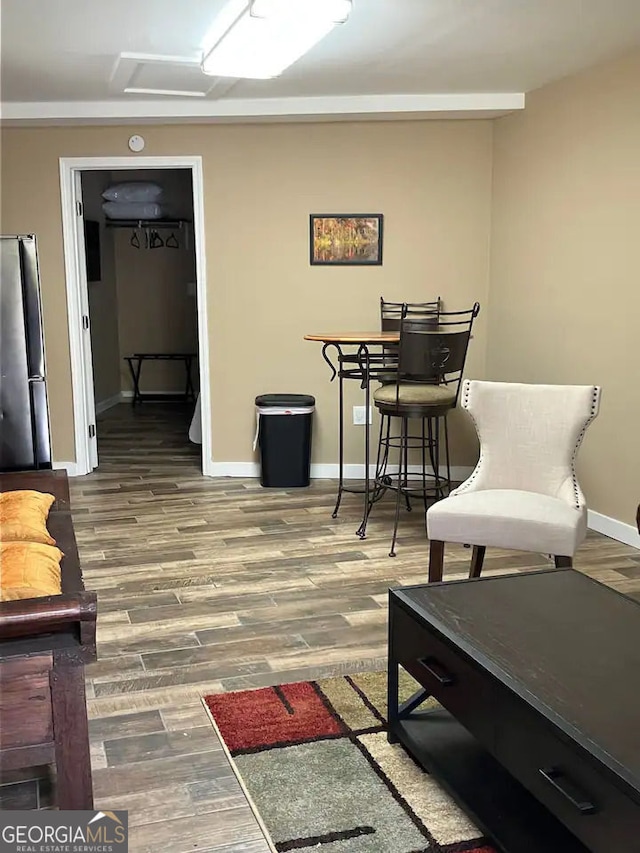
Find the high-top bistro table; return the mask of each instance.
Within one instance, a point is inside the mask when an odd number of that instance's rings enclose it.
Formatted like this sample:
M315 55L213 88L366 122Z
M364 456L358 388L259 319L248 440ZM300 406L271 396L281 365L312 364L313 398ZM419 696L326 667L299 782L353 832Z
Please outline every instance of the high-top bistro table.
M339 480L337 500L332 517L337 517L342 498L344 492L364 494L363 519L357 531L359 538L365 538L365 524L371 489L369 477L370 437L369 423L370 383L381 372L389 373L389 366L384 367L383 349L384 345L399 343L399 331L384 332L378 331L347 331L309 334L304 336L304 340L323 342L322 355L332 371L331 382L338 376L339 382ZM344 379L360 381L360 387L364 390L365 406L364 459L364 488L346 487L344 483ZM333 348L337 357L337 368L333 363L328 353Z

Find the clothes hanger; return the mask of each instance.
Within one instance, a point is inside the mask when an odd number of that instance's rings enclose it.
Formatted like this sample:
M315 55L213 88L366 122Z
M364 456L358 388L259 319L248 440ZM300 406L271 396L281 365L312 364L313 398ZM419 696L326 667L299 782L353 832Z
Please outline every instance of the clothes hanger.
M165 246L169 248L173 248L178 249L179 247L179 243L173 231L170 235L165 242Z
M156 230L151 231L149 247L152 249L163 247L165 245L164 242Z
M140 249L140 243L136 229L134 229L132 233L132 235L130 241L131 246L137 249Z

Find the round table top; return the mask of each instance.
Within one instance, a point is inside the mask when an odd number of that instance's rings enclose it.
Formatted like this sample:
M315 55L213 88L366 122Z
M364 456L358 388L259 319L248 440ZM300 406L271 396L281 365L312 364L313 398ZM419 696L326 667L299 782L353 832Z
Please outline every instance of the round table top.
M386 332L376 331L345 331L343 332L331 332L308 334L304 336L304 340L328 343L357 344L370 344L399 343L399 331L390 331Z

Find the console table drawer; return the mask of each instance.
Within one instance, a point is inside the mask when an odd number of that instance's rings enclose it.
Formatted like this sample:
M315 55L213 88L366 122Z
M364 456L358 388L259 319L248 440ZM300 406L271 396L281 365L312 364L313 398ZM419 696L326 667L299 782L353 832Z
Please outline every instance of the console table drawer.
M640 820L640 804L635 802L611 780L605 768L599 768L594 761L584 756L579 747L571 745L556 733L533 712L521 707L514 702L512 710L504 716L496 734L496 755L499 761L541 802L565 824L594 853L610 853L614 850L634 850L637 843Z
M489 749L493 748L495 726L493 704L493 692L487 680L454 649L432 632L422 627L398 607L394 612L392 632L393 657L447 710Z

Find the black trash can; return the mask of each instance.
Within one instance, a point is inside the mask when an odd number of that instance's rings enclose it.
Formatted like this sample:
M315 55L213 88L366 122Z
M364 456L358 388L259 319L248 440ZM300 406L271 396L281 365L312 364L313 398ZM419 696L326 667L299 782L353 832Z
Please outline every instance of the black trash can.
M257 440L260 450L261 465L260 484L265 487L291 488L310 486L310 471L312 424L315 401L314 396L301 394L264 394L256 397L255 401L257 417Z

